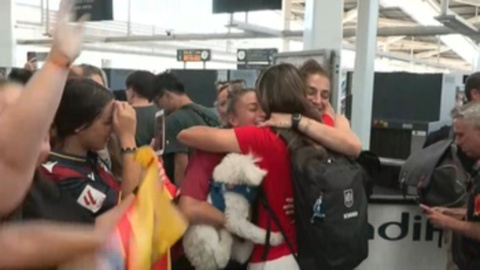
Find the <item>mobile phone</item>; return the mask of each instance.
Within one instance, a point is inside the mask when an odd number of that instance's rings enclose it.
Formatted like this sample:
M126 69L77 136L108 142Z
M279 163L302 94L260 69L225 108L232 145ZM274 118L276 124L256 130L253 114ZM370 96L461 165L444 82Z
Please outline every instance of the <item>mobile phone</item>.
M36 69L37 69L42 66L48 56L48 53L44 52L36 52L30 51L28 52L27 53L27 62L31 64Z
M155 129L154 138L154 149L157 156L162 156L164 152L165 146L165 115L164 110L159 110L155 115L155 124L154 131Z
M30 51L28 52L27 53L27 62L29 62L37 58L37 53L35 52Z

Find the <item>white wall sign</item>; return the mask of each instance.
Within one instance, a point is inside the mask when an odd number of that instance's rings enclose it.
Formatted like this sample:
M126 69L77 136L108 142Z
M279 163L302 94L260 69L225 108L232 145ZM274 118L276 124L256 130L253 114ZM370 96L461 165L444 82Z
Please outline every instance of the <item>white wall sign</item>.
M376 204L369 204L369 216L371 239L369 243L369 256L356 270L437 270L446 268L446 247L443 241L439 243L440 230L432 226L421 212L418 206L412 205Z

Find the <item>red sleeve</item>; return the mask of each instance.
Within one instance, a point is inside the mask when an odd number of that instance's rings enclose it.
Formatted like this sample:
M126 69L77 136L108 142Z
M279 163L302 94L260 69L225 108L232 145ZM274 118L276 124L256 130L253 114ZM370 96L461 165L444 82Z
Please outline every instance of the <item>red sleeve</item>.
M214 153L210 153L199 151L197 151L190 159L187 167L184 179L183 179L180 191L181 195L188 196L200 201L204 201L207 199L209 191L209 182L212 176L213 171L223 157L223 155Z
M324 124L328 126L334 127L335 125L333 118L329 115L327 114L323 114L322 116L322 120L323 124Z
M257 155L264 156L262 151L268 149L268 145L270 145L272 141L268 138L271 134L271 130L268 128L260 128L253 126L247 126L245 127L235 128L234 131L242 154L248 154L252 152Z

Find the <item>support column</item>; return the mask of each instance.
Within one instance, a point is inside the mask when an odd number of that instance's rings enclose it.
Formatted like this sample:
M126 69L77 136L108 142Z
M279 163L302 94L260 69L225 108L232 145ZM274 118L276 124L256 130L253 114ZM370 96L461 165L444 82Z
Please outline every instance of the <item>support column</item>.
M343 32L344 1L336 0L306 0L305 5L303 47L304 50L309 50L326 49L335 51L338 59L341 59ZM341 84L342 76L340 76L341 70L340 61L338 61L338 66L333 69L335 70L330 70L333 76L331 81L332 89L341 89ZM333 91L331 99L333 108L339 113L341 106L341 91Z
M476 71L480 71L480 54L478 54L473 57L475 59L471 62L473 62L473 71L478 72Z
M2 38L0 40L0 67L4 67L9 68L17 66L15 61L17 57L16 52L16 39L14 34L15 16L15 11L14 13L15 5L14 0L0 0L0 33L2 34Z
M353 75L352 88L353 101L352 110L352 128L354 132L360 139L362 143L363 149L369 149L370 145L370 138L372 119L373 88L374 80L374 68L376 48L377 25L379 9L379 0L359 1L358 2L358 16L356 42L356 49L355 66Z
M291 29L290 28L292 17L291 7L292 5L292 0L283 0L282 7L283 5L282 13L283 21L284 19L283 26L283 30L287 31ZM288 38L283 38L282 43L282 52L286 52L290 51L290 39Z

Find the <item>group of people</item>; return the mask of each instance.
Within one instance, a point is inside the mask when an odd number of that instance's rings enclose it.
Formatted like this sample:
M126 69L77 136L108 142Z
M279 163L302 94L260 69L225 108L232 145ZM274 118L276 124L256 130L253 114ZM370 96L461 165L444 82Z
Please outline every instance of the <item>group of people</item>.
M361 143L351 129L348 119L334 111L330 103L330 75L315 60L309 60L299 67L288 64L275 65L264 70L257 80L255 88L246 88L242 80L218 83L215 110L195 103L190 99L183 83L168 71L157 75L144 71L135 71L126 78L125 101L119 101L118 96L109 90L106 76L101 69L88 65L72 66L81 51L83 30L81 24L70 25L70 14L73 1L62 0L49 57L41 69L30 72L13 72L9 78L0 82L0 166L2 186L0 190L0 212L3 221L0 233L0 269L54 269L90 256L105 244L110 233L133 200L143 175L141 167L133 160L137 147L155 144L155 114L161 109L165 111L165 149L158 166L162 167L158 180L161 184L173 184L180 190L175 203L191 225L205 224L218 228L226 227L228 217L208 202L213 171L227 153L253 154L259 159L258 166L268 172L262 184L262 189L287 238L284 244L267 248L263 245L256 245L247 266L232 262L226 269L299 269L294 256L297 250L296 232L293 214L293 182L290 161L291 150L302 145L321 146L354 159L362 152ZM480 156L480 104L471 102L455 111L453 116L456 142L463 151L467 168L473 165ZM465 209L423 208L430 221L437 226L457 232L472 239L480 239L480 230L475 222L479 215L476 187ZM278 232L280 228L269 222L270 215L262 205L254 205L256 226ZM467 81L466 96L473 101L480 98L480 74L473 74ZM172 253L173 269L187 270L192 267L181 251ZM474 240L467 249L477 254L480 248Z
M157 75L144 71L133 72L125 81L127 102L118 101L109 89L105 74L98 68L87 65L72 66L81 51L83 30L81 24L70 25L70 15L73 1L62 0L51 50L42 69L23 73L16 71L0 84L0 168L3 182L0 199L0 211L4 225L0 231L0 269L56 268L77 261L98 251L133 200L142 177L142 169L133 159L137 147L150 144L154 135L155 114L160 108L166 111L166 146L163 161L166 175L160 174L159 181L164 183L171 179L180 189L178 207L191 224L208 224L222 228L226 222L223 214L206 202L212 170L227 152L252 153L263 159L258 165L269 172L263 184L266 196L285 227L290 241L295 244L295 231L292 222L292 204L293 190L290 172L288 145L277 136L277 132L289 132L292 139L325 146L354 158L361 150L360 142L352 132L345 117L334 113L329 103L330 89L328 75L315 61L308 61L300 70L292 65L284 64L272 67L263 73L255 89L245 88L242 82L227 82L218 86L217 112L195 103L187 96L185 86L173 75L167 72ZM249 264L251 269L269 269L279 264L295 269L296 265L290 249L283 245L270 249L265 259L260 246L256 247ZM258 227L266 226L267 214L259 208ZM173 268L185 269L180 255L173 263ZM292 121L292 115L300 115L297 123Z

